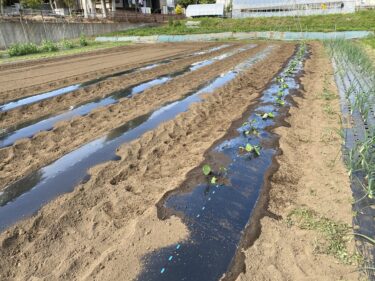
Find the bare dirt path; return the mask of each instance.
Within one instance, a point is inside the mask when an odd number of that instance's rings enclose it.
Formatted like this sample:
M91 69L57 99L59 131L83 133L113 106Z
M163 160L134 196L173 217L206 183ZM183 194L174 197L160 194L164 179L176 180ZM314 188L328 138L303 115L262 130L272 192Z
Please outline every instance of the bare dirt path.
M11 69L0 70L0 104L6 101L28 96L41 92L93 79L117 71L135 67L138 64L158 60L179 54L189 53L211 45L213 43L191 44L193 43L175 44L162 43L164 44L135 45L127 46L113 50L109 49L105 53L101 52L97 54L94 52L88 56L68 58L60 61L45 62L39 63L35 61L32 65Z
M77 148L81 145L89 141L100 137L110 130L118 127L131 120L154 110L166 103L177 100L203 84L224 72L229 70L235 65L247 58L254 55L262 50L266 44L260 44L256 47L232 56L193 72L178 77L165 84L151 88L142 93L131 98L124 98L117 104L97 109L85 116L73 118L72 120L59 122L52 131L41 132L30 139L25 139L17 141L14 145L0 150L0 158L3 159L0 164L0 169L2 172L0 176L0 189L4 187L11 182L55 160L65 154ZM272 56L276 56L280 50L280 45L273 50ZM287 44L286 51L292 48Z
M305 75L301 78L304 89L302 98L294 98L298 105L290 110L291 115L287 120L291 127L280 127L275 130L280 136L280 147L283 153L276 158L280 166L278 171L271 178L270 200L268 210L283 218L279 221L267 216L261 219L261 235L250 248L244 251L246 258L246 273L240 275L236 281L297 280L360 280L355 266L343 263L357 261L349 255L354 244L348 243L348 257L344 249L337 253L341 256L341 260L334 257L335 248L331 249L331 254L327 254L330 241L326 236L325 229L320 224L326 218L336 223L341 222L351 226L352 219L350 203L352 199L348 176L341 157L341 139L338 133L341 124L338 94L333 78L333 69L321 43L313 43L312 54L305 67ZM305 220L313 229L316 224L318 228L310 230L299 227L298 220ZM288 220L288 216L294 213L299 215L292 215Z
M190 109L173 120L163 124L155 130L145 134L139 139L120 148L118 154L122 160L103 164L90 170L91 178L88 182L78 187L71 193L63 195L46 206L35 216L20 223L0 235L0 280L133 280L142 268L141 257L156 248L168 245L188 236L186 229L178 219L174 218L164 221L157 220L155 205L166 192L179 186L185 179L185 175L202 161L204 152L212 146L214 142L223 137L233 121L238 120L293 52L293 46L283 45L271 55L221 89L206 97L205 102L194 104ZM109 184L116 177L116 186Z
M64 110L68 110L70 106L74 106L83 103L83 102L105 97L113 93L163 75L170 74L183 69L193 63L202 60L218 55L238 47L238 44L233 44L225 48L206 54L185 58L177 59L176 61L147 70L140 72L131 73L125 76L114 77L109 79L69 93L46 100L14 109L6 112L0 112L0 125L3 129L15 126L18 124L37 119L43 116L54 114Z

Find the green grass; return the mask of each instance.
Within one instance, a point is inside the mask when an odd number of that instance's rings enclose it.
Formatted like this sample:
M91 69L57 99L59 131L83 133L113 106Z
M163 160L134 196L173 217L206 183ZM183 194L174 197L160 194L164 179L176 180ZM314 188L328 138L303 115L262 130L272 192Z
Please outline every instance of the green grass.
M305 208L297 208L290 213L287 218L287 223L290 227L293 225L305 230L311 230L317 232L318 237L314 244L314 251L318 254L324 254L331 255L338 259L341 262L345 264L359 264L360 259L358 254L351 254L347 248L347 244L353 237L351 234L351 228L346 224L334 221L320 215L312 210Z
M294 17L249 18L241 19L200 18L194 20L202 21L199 28L189 28L185 26L185 20L167 24L162 26L154 27L147 27L134 29L106 34L106 36L131 35L143 36L150 35L158 35L162 34L166 35L189 34L207 33L230 32L268 31L300 31L302 26L304 31L319 31L326 32L338 30L338 31L357 30L367 30L371 31L375 30L375 11L363 11L351 14L325 15L301 17L298 20Z
M88 44L87 46L79 46L79 42L76 40L70 40L74 43L74 47L69 49L60 49L54 52L40 52L35 54L31 54L22 56L13 57L9 57L6 50L0 52L0 63L6 63L18 61L29 60L33 60L45 58L57 57L67 55L72 55L97 50L114 47L121 46L129 44L129 42L96 42L92 40L87 40Z
M360 40L366 45L374 49L375 51L375 36L372 36L365 39Z
M363 39L357 41L356 44L365 50L367 54L369 59L373 62L373 65L375 65L375 36L373 36Z

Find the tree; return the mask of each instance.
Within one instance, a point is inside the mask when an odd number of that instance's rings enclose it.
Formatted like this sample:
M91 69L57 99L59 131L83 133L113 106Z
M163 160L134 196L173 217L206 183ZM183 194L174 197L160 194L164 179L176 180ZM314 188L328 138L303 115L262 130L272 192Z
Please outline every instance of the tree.
M217 2L214 0L199 0L199 2L198 0L199 4L214 4Z
M178 15L183 13L182 8L179 4L178 4L175 9L176 14L178 14Z
M75 3L75 0L64 0L64 4L68 7L70 16L71 16L71 11Z
M107 12L105 0L101 0L102 14L103 18L106 18L107 16Z
M43 1L44 0L21 0L21 3L23 7L26 7L34 9L40 7L42 5Z

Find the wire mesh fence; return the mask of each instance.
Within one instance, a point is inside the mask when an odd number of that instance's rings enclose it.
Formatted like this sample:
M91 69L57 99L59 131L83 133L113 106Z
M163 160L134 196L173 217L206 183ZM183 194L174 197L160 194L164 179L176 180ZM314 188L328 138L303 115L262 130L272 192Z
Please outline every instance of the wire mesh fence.
M181 14L147 14L140 11L129 11L125 10L107 11L105 16L100 12L85 13L81 10L67 11L69 12L62 11L58 13L50 9L21 9L13 7L7 7L0 16L0 20L2 18L8 20L15 19L16 21L24 19L38 21L55 21L59 22L64 20L68 22L92 21L98 21L102 22L104 20L108 21L137 23L144 22L148 23L155 22L164 22L171 19L176 20L185 18L185 15Z
M124 30L146 24L152 25L162 23L171 20L179 20L184 18L184 15L168 14L144 14L140 12L120 11L107 11L105 18L101 13L89 13L85 16L82 11L77 11L73 14L69 15L65 15L57 14L50 9L41 10L31 9L22 9L10 8L5 10L3 15L0 18L0 49L6 49L11 45L17 43L32 43L39 44L44 40L58 41L66 39L77 38L83 34L87 36L93 36L120 30Z

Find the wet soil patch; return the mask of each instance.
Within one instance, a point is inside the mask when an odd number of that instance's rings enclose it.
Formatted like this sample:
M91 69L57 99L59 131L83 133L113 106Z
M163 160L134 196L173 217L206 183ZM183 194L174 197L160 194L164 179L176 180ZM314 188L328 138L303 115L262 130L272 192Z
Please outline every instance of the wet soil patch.
M211 93L223 86L236 77L241 72L249 68L254 64L263 59L270 53L273 47L267 47L256 55L250 57L245 61L237 65L234 69L215 78L207 82L177 101L170 102L152 112L133 119L122 126L112 131L106 136L86 144L66 155L49 165L23 178L7 187L0 195L0 231L26 216L30 216L41 207L60 194L71 191L79 182L83 180L87 174L87 170L95 165L112 160L118 160L116 156L116 151L117 147L124 143L129 142L139 137L146 132L154 129L163 122L173 119L179 114L187 110L192 103L201 101L201 95ZM116 181L111 184L115 185Z
M102 81L140 71L149 70L162 65L170 63L176 61L180 59L191 57L197 55L201 55L212 52L217 51L229 46L230 45L222 45L217 47L211 48L205 51L196 52L188 55L176 56L172 58L166 59L159 61L150 63L137 67L128 69L110 74L97 78L78 84L71 85L39 94L34 95L24 98L20 98L12 100L0 105L0 112L4 112L15 108L34 103L47 99L58 96L66 94L85 87L93 85Z
M16 141L23 138L29 138L41 131L46 131L51 130L56 123L61 121L68 120L76 116L85 116L97 108L103 107L118 103L123 98L130 98L135 95L143 92L155 86L167 83L169 81L174 78L193 72L205 66L207 66L217 61L250 49L256 47L256 45L249 45L249 46L236 49L208 59L192 63L180 70L171 73L167 75L162 75L135 85L133 85L119 91L116 91L102 98L91 99L76 105L69 110L63 112L57 115L41 117L34 120L25 122L17 125L14 131L8 128L6 133L0 134L0 148L10 146ZM202 53L219 50L223 48L216 47L200 53Z

